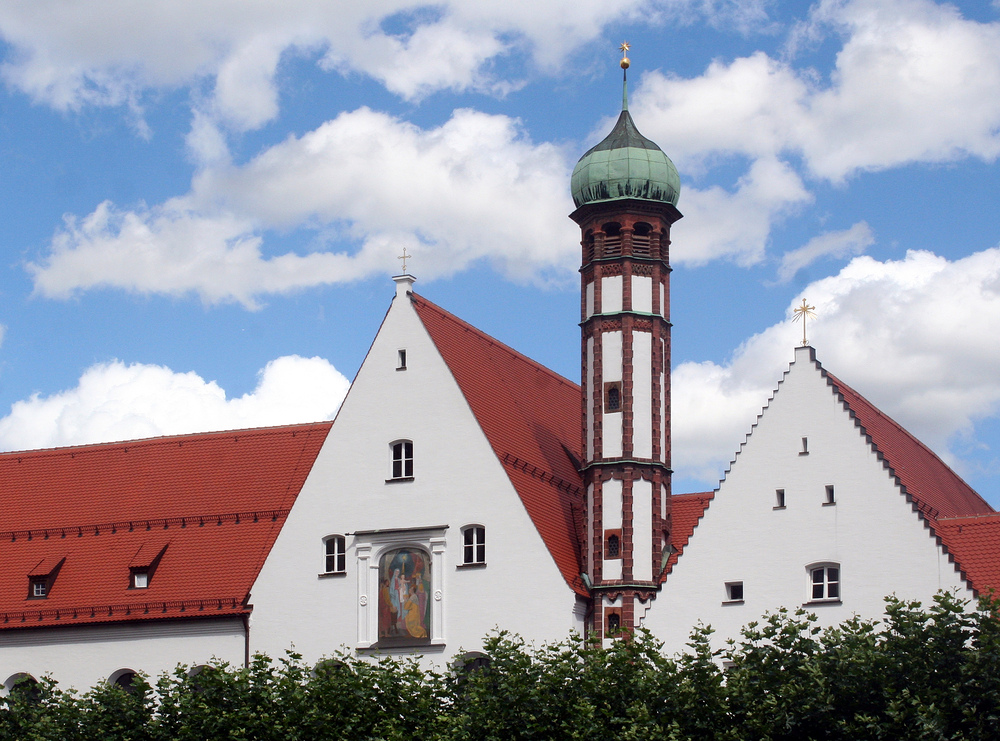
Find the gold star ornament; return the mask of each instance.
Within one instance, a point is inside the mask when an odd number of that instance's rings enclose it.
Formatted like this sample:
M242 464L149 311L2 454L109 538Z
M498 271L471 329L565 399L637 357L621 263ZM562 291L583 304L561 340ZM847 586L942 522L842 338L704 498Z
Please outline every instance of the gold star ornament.
M627 55L628 50L630 49L630 45L627 41L623 41L619 48L623 55L622 59L620 63L621 68L627 70L630 65L630 61Z

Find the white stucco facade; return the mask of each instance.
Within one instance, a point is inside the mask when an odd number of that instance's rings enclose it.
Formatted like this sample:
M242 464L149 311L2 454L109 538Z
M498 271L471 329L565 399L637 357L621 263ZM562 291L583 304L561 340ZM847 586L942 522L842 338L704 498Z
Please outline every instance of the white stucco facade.
M455 380L405 293L409 284L403 282L307 480L253 588L250 649L276 655L293 646L310 662L340 650L372 652L377 639L378 560L387 549L405 546L422 550L431 560L431 634L424 646L406 649L441 663L461 652L477 650L487 633L498 626L531 639L559 639L582 626L582 611L576 608L577 598L563 578ZM413 476L407 480L391 481L389 445L399 439L413 441ZM471 524L485 528L486 564L463 565L463 528ZM324 575L324 538L334 534L346 536L346 572L336 575ZM400 349L406 350L406 368L399 368Z
M738 634L743 625L778 607L803 607L816 613L822 626L836 624L856 614L873 619L882 616L886 594L929 602L938 590L957 590L965 596L973 595L925 523L913 509L810 355L810 348L798 348L794 362L752 430L659 595L645 623L670 648L681 651L692 627L699 621L714 627L717 647ZM813 600L811 569L827 565L839 570L839 599ZM742 599L733 599L726 585L742 585Z
M237 616L232 618L192 619L71 626L56 628L30 628L0 631L0 681L7 687L18 674L26 674L38 680L47 675L55 678L63 688L88 689L103 681L112 680L124 670L145 673L154 679L161 674L173 672L180 663L193 667L221 660L235 666L244 665L246 645L243 619Z

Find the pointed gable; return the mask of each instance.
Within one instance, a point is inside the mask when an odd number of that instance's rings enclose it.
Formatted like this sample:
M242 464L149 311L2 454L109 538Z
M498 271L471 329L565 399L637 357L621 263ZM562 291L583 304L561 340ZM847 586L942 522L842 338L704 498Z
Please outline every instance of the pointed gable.
M411 300L420 319L455 379L472 411L565 580L578 593L586 597L587 592L581 579L580 530L583 506L581 480L576 461L579 457L581 394L580 387L524 356L414 293Z
M324 423L169 437L119 443L0 454L0 491L4 491L4 505L0 515L0 629L63 624L238 614L248 611L248 593L332 425ZM43 600L29 598L29 579L52 573L51 564L60 564ZM136 569L149 570L146 588L135 588L129 574Z
M994 509L935 454L927 447L861 395L831 374L823 371L832 387L837 392L878 455L883 459L906 493L917 505L921 512L933 521L939 518L992 513Z

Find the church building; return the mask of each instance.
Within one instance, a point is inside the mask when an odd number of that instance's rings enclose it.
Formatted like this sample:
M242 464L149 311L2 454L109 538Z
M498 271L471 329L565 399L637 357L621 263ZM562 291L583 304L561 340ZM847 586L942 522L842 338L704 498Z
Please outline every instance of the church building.
M929 449L820 364L812 347L800 346L715 492L674 494L671 490L670 383L670 229L679 218L680 178L668 155L637 131L624 94L621 114L610 134L581 158L570 182L581 236L581 385L536 363L414 292L415 277L399 274L388 312L334 421L0 454L0 679L8 690L19 678L48 676L76 689L220 661L243 666L256 651L278 657L291 647L313 663L344 649L361 655L416 654L441 665L480 651L487 633L502 628L536 642L564 639L572 630L613 641L622 631L642 625L679 653L697 622L714 625L719 645L768 609L805 607L830 625L854 615L878 617L886 594L927 601L942 588L970 598L1000 584L1000 516Z

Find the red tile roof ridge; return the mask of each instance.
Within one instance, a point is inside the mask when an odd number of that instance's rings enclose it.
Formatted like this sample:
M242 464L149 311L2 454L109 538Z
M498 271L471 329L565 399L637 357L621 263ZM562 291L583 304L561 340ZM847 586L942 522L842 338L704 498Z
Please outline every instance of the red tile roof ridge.
M203 431L125 440L101 442L22 450L0 451L0 463L5 459L29 457L35 458L50 455L61 455L94 452L101 452L122 447L152 446L184 441L236 437L256 437L285 432L299 428L303 431L332 427L333 421L311 422L214 431Z
M943 525L989 524L1000 520L1000 512L991 512L989 513L984 513L943 517L938 518L938 522Z
M58 525L41 528L28 528L16 530L0 531L0 540L16 541L19 537L30 541L37 537L45 539L76 537L83 535L116 534L119 530L123 532L131 532L144 526L147 531L156 528L167 529L171 526L188 527L199 527L209 524L221 525L224 521L239 524L245 520L254 522L269 518L272 523L287 517L290 510L286 509L246 511L178 516L163 518L140 518L136 520L107 522Z
M875 406L871 401L830 373L814 360L831 386L839 396L872 447L884 461L906 494L911 497L921 513L931 519L979 514L992 514L996 511L966 482L933 451L898 423ZM918 457L916 461L932 469L933 478L915 476L912 470L907 468L903 459L912 451L906 451L904 446L913 446ZM876 438L875 424L879 422L887 424L895 435L897 440L887 437L880 442ZM945 488L934 488L935 480L944 479Z
M410 293L411 302L418 303L460 326L467 331L472 332L486 340L492 345L503 350L559 382L577 390L581 390L580 386L568 379L529 357L512 348L508 345L486 333L416 293Z

